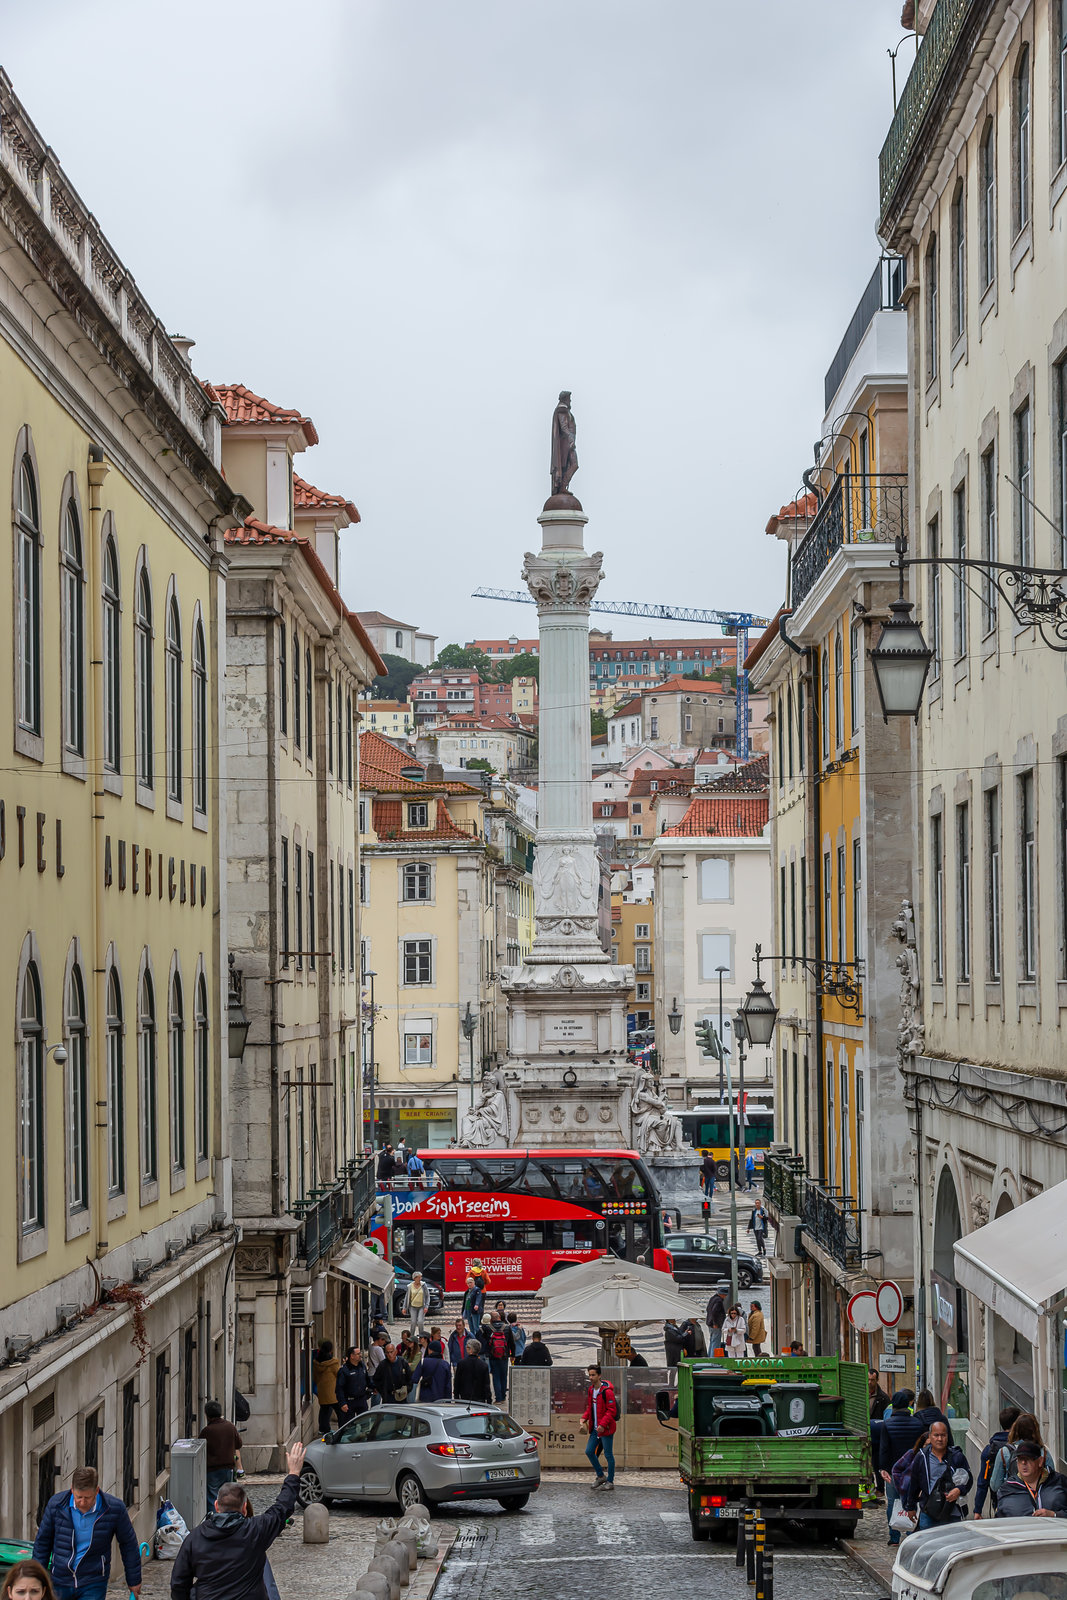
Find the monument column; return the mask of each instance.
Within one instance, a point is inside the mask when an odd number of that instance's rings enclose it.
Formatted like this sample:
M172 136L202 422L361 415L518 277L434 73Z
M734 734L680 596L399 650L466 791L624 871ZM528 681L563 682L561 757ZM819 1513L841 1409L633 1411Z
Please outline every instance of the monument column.
M599 941L600 866L593 833L588 660L588 611L602 577L600 554L587 555L583 544L587 515L567 486L577 467L574 421L565 391L553 416L552 493L538 518L542 533L540 552L526 554L523 576L538 606L540 633L538 822L534 871L535 940L523 966L503 969L500 980L508 1003L508 1057L495 1090L506 1104L506 1137L511 1144L627 1145L631 1140L633 1075L626 1058L626 998L634 983L632 968L615 965Z

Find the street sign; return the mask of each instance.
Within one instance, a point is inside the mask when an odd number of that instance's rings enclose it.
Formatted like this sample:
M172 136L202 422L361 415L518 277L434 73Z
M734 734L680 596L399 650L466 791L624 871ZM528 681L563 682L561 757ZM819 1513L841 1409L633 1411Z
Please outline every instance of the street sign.
M868 1291L864 1291L853 1295L848 1303L847 1314L849 1321L859 1332L872 1333L880 1330L883 1324L879 1315L875 1293Z
M884 1280L879 1285L875 1295L876 1306L880 1322L887 1327L895 1327L899 1322L903 1313L904 1302L902 1293L898 1285L893 1280Z
M897 1337L896 1330L886 1327L883 1332L883 1348L887 1354L894 1354L897 1349Z
M881 1354L878 1359L878 1370L882 1373L902 1373L906 1371L906 1357L901 1354Z

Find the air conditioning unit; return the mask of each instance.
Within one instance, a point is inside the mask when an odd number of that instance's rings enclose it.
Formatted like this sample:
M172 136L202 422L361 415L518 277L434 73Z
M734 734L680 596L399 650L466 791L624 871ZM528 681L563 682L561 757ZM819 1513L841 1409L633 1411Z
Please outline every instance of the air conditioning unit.
M27 1335L11 1335L6 1338L6 1352L9 1359L14 1359L24 1356L31 1349L33 1342L32 1337Z
M312 1303L312 1291L310 1286L302 1288L290 1288L289 1303L289 1323L292 1328L307 1328L313 1326Z

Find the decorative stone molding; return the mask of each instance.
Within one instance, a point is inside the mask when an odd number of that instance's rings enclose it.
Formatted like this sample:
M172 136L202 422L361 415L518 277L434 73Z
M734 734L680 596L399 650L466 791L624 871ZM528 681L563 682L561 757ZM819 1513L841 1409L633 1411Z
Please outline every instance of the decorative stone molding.
M527 551L521 575L540 611L587 611L604 576L601 566L602 552L580 556L570 560L555 556L539 556Z
M897 1036L898 1065L903 1073L908 1063L923 1052L925 1028L921 1020L920 992L920 975L913 906L906 898L902 903L900 914L892 925L892 932L903 947L895 963L901 973L900 1002L901 1015Z

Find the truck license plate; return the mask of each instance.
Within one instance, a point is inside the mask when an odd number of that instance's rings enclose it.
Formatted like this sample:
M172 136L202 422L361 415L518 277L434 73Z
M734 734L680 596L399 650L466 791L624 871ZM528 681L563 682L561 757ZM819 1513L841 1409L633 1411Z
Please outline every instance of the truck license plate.
M739 1515L739 1508L727 1506L716 1511L716 1515L720 1518L727 1518L738 1519Z
M487 1469L486 1474L487 1481L492 1481L508 1479L514 1479L520 1475L519 1469L513 1467L505 1468Z

